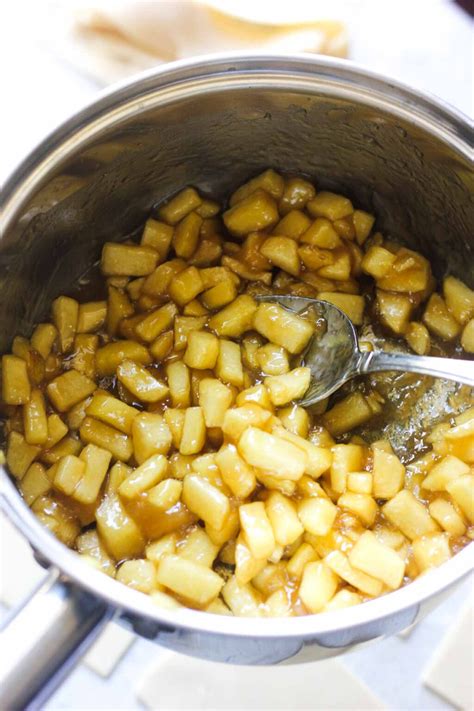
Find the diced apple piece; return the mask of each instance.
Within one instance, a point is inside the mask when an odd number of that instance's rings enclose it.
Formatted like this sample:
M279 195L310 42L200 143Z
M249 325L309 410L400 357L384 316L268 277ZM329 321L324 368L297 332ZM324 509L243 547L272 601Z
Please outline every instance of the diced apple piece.
M88 415L105 423L127 434L131 434L133 421L139 413L137 409L128 405L124 402L106 392L102 392L96 391L93 396L85 411Z
M333 598L338 586L339 579L327 565L323 561L308 562L304 569L302 579L299 590L299 596L308 611L312 613L317 613Z
M163 332L149 347L149 351L155 362L159 363L164 360L171 352L174 342L173 330Z
M191 390L191 385L189 369L183 361L174 361L168 364L166 370L169 389L173 407L188 407L190 404Z
M275 546L275 540L271 524L267 516L263 502L257 501L239 506L239 513L241 528L244 534L247 543L253 556L257 559L268 558L271 554Z
M142 365L147 365L151 364L152 360L146 347L132 340L119 340L107 344L96 351L96 365L98 376L114 376L118 367L124 360L129 360Z
M405 570L405 563L398 554L392 549L378 541L374 534L370 531L366 531L358 540L352 549L349 554L349 561L352 566L372 577L380 580L392 589L398 589L402 583Z
M307 462L307 456L302 449L278 437L253 427L249 427L243 433L238 442L238 450L247 463L271 473L273 477L295 481L303 475Z
M311 378L311 370L307 367L300 367L294 369L287 373L281 375L265 377L264 383L269 392L272 403L276 406L286 405L293 400L302 398L309 386Z
M370 420L374 416L374 412L366 398L361 392L353 392L338 402L328 411L322 416L323 424L333 436L338 436L355 428Z
M314 549L310 544L303 542L292 555L287 564L287 570L289 575L295 578L301 578L304 569L307 563L318 560L318 556Z
M178 504L182 493L182 482L178 480L170 478L167 478L148 490L147 495L147 499L150 504L159 511L166 511Z
M350 472L357 472L362 469L363 459L363 450L361 446L356 444L338 444L332 447L332 461L330 473L331 479L331 487L337 493L341 494L345 492L347 485L347 477Z
M371 576L353 567L345 554L338 550L334 550L326 555L324 559L325 564L337 575L351 585L365 594L375 597L381 594L383 586L381 580Z
M176 532L171 532L148 544L145 551L147 559L151 560L152 562L157 563L164 555L176 553L177 536Z
M211 567L217 555L219 548L211 541L209 537L203 529L199 527L195 527L187 534L185 539L180 543L176 553L181 557L209 568Z
M237 236L242 237L252 232L262 230L277 223L279 219L277 205L273 197L263 190L259 189L238 202L223 214L224 224L231 233Z
M65 412L92 393L96 388L95 382L89 378L75 370L70 370L60 375L49 383L47 387L47 394L54 407L61 412Z
M105 449L98 447L93 444L89 444L80 452L79 459L85 463L85 470L81 479L77 485L72 495L74 499L84 504L91 504L95 502L99 494L100 489L106 476L111 459L111 452Z
M183 306L193 299L205 289L198 269L194 266L190 266L177 274L172 280L169 287L169 292L170 296L179 306Z
M360 245L364 244L371 231L376 218L371 214L361 210L355 210L352 216L357 242Z
M333 256L333 261L329 264L325 265L318 269L318 275L339 282L345 282L350 279L351 273L351 259L349 251L345 248L337 248L332 252Z
M412 548L415 562L420 572L422 572L439 566L453 556L452 555L449 544L449 534L445 533L438 533L424 536L413 541Z
M281 236L272 236L265 240L260 250L263 255L274 265L295 276L298 276L300 271L300 262L297 244L293 238Z
M41 445L45 444L48 438L48 423L43 393L38 389L33 389L28 403L23 406L23 418L25 439L30 444L35 445L39 444Z
M146 277L141 290L145 294L154 297L160 297L168 294L170 285L175 277L186 268L186 262L181 259L174 259L159 265L150 275Z
M116 579L120 582L130 587L143 593L150 594L156 586L156 574L155 567L152 562L144 559L131 560L126 561L120 565L117 571Z
M378 313L381 323L392 330L395 334L403 334L407 328L411 314L413 310L413 304L409 297L399 294L393 294L379 290L377 290L377 294L376 301Z
M298 315L285 309L278 304L268 303L260 303L255 313L253 327L260 333L270 341L285 348L292 354L300 353L305 348L314 332L314 328L311 323Z
M406 536L410 539L413 540L427 534L438 532L439 528L435 521L432 519L428 511L422 503L416 499L412 492L408 490L402 490L393 498L384 505L382 509L384 516Z
M281 421L283 426L289 431L301 437L306 439L308 435L310 423L307 410L295 404L278 410L277 414Z
M194 513L212 527L219 530L223 527L230 512L230 506L228 497L201 476L192 474L184 477L182 499L188 509Z
M51 488L51 481L43 465L37 462L29 467L19 484L20 489L24 499L29 507L40 497L48 493Z
M206 426L203 411L201 407L190 407L186 409L180 446L180 453L185 455L196 454L200 452L205 444L206 434Z
M78 315L79 311L79 305L76 300L65 296L61 296L53 301L52 308L52 314L53 322L58 332L60 349L62 353L67 353L72 347L77 328Z
M246 294L242 294L231 303L223 309L215 314L209 321L209 327L222 337L238 338L246 331L252 329L253 318L257 308L257 304L253 298Z
M396 455L378 447L373 449L373 494L376 499L389 499L394 497L403 487L405 475L405 468Z
M242 364L240 344L223 338L219 339L219 349L215 371L218 378L224 382L237 387L242 387L244 379L244 374Z
M391 267L396 259L396 255L383 247L378 245L372 245L368 250L363 258L361 265L362 271L377 279L379 279L389 272Z
M50 354L54 344L58 336L58 332L55 326L50 323L40 323L34 330L30 340L32 348L40 354L45 361Z
M125 360L117 367L117 379L135 396L141 401L147 403L154 403L165 399L168 395L169 389L162 381L155 377L143 366L130 360Z
M363 600L361 596L345 588L336 593L332 599L324 606L322 611L329 612L347 608L360 604Z
M462 333L461 338L461 345L464 350L468 353L474 353L474 319L471 319L465 326Z
M281 375L288 372L290 368L288 358L288 354L284 348L268 342L266 345L260 347L256 352L256 359L259 366L263 373L267 375L276 376Z
M429 354L431 347L431 343L429 333L426 327L421 322L410 322L405 331L404 336L408 344L416 354L420 355L425 355Z
M202 302L207 309L219 309L229 304L234 301L237 295L237 288L234 282L229 279L226 279L207 290L203 294L201 298Z
M108 475L105 490L105 494L116 494L121 484L132 472L132 467L118 460L111 468Z
M465 534L466 530L466 526L463 519L450 502L442 498L438 498L429 503L429 510L430 514L439 525L452 536L461 536Z
M157 582L181 596L198 605L207 605L220 593L225 581L215 572L204 566L182 557L175 555L164 555L158 563L157 576Z
M157 265L159 258L158 253L152 248L145 246L108 242L103 246L101 261L101 270L104 275L109 276L132 276L136 277L145 276L151 273Z
M447 489L448 484L461 476L468 474L470 470L468 465L458 458L452 455L447 455L440 461L433 466L425 478L422 483L422 487L429 491L442 491Z
M173 228L165 223L151 218L149 218L145 224L141 239L141 245L150 247L154 249L158 252L161 261L165 261L170 247L173 234Z
M184 357L184 361L187 366L191 368L204 370L207 369L213 369L216 363L219 352L219 340L214 334L204 331L195 330L189 333L187 347Z
M367 494L347 492L340 496L337 502L338 506L343 509L346 509L359 518L365 526L369 527L374 524L378 511L378 507L373 497Z
M443 282L443 292L447 307L459 324L464 325L474 316L474 292L461 281L452 276L447 276Z
M231 195L229 203L231 207L242 201L257 190L261 189L265 191L276 200L279 200L283 195L285 184L284 178L272 169L268 169L263 172L242 185Z
M346 482L347 490L354 493L365 494L373 494L373 475L368 472L352 472L347 475L347 480Z
M149 342L154 340L162 333L171 327L178 312L176 305L171 301L158 309L153 311L141 321L135 328L136 335L141 339Z
M260 606L261 600L257 592L250 583L244 584L240 584L235 575L226 582L222 590L222 595L225 602L235 616L248 617L258 617L262 615Z
M202 199L194 188L187 187L174 196L164 205L160 208L159 213L160 218L170 225L174 225L184 218L188 214L195 209L199 208L202 203Z
M298 504L297 508L298 516L305 530L314 535L319 536L324 536L330 531L334 523L337 513L337 508L329 499L321 498L311 498L301 500Z
M69 435L64 437L55 445L50 449L44 449L41 453L41 460L47 464L54 464L64 456L71 454L74 455L78 455L81 450L81 442L76 437Z
M28 376L26 361L14 355L2 355L2 398L6 405L17 405L26 404L30 398L31 388Z
M265 503L267 514L272 526L277 544L281 546L291 545L303 534L304 529L296 511L294 503L279 492L272 491Z
M317 218L300 237L301 243L324 249L334 249L342 245L341 239L335 230L331 222L325 218Z
M193 255L198 246L201 227L204 219L195 211L189 213L176 225L172 241L173 247L177 257L188 259Z
M54 485L55 488L68 496L71 496L85 473L86 465L84 461L73 455L66 455L60 459L55 468Z
M282 196L279 202L279 209L281 214L285 215L292 209L302 209L306 206L307 202L315 196L315 187L308 181L297 177L293 177L286 180Z
M354 211L351 201L346 197L327 191L321 191L313 198L308 202L307 207L309 213L315 217L324 217L332 221L340 219L352 214Z
M429 287L432 280L431 270L429 262L420 254L416 252L405 248L400 248L396 254L396 258L389 272L378 280L378 286L383 290L406 293L411 292L425 292Z
M474 523L474 476L471 474L466 474L454 480L447 484L446 488L451 497L471 523Z
M90 417L86 417L81 424L79 432L82 441L88 444L93 444L110 452L114 458L127 462L132 455L133 451L132 439L127 435L101 422Z
M274 235L281 235L292 238L294 240L298 240L310 227L312 223L306 214L300 210L291 210L279 222L274 229Z
M251 551L243 533L240 533L236 540L234 553L235 567L235 575L239 584L244 585L253 579L253 584L260 592L265 593L258 586L261 576L264 575L264 581L266 581L265 571L268 570L267 558L255 558Z
M365 297L354 294L349 294L334 292L323 292L318 292L318 299L332 303L347 315L354 325L363 325L365 303L364 298Z
M255 404L250 403L239 407L230 409L225 412L222 428L224 435L233 441L237 442L245 430L250 427L265 427L271 418L271 412Z
M167 454L171 446L172 438L170 430L163 417L157 413L142 412L134 419L132 427L132 433L134 452L134 456L138 464L142 464L147 459L154 454Z
M127 477L119 487L119 494L123 497L129 499L137 498L141 494L154 486L165 478L168 470L168 463L166 457L160 454L155 454L146 460Z
M253 470L240 456L235 446L231 444L226 444L217 452L215 458L225 484L229 487L234 495L242 499L247 498L254 490L256 486L256 478Z
M453 340L459 335L461 328L459 324L451 314L447 307L445 302L442 297L435 293L431 295L423 315L423 321L430 331L435 335L445 340L449 341Z
M231 405L233 400L233 394L230 388L217 379L209 378L203 378L199 384L199 404L203 411L206 427L220 427L222 426L225 413Z
M266 410L272 410L272 403L271 403L268 391L263 384L258 384L241 391L236 398L236 405L240 407L249 404L255 404Z
M96 301L79 304L77 323L77 333L87 333L96 331L104 324L107 314L107 301ZM133 306L130 312L133 313Z
M281 427L275 427L272 432L278 437L298 447L304 451L307 458L305 470L306 474L315 479L330 468L332 461L332 453L327 449L316 445L301 436L296 435Z

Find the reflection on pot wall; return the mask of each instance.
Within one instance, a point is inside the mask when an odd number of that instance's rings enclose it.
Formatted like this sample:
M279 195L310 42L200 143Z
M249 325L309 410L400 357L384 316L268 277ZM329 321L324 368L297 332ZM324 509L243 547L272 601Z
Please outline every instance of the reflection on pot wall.
M143 113L137 111L127 122L98 138L91 132L83 151L57 167L53 178L36 192L15 227L2 238L0 287L3 295L0 307L3 326L0 347L2 351L8 347L15 331L28 335L32 324L45 316L52 298L69 290L73 282L99 257L101 244L106 240L123 238L142 223L153 205L189 183L218 198L262 168L271 166L285 172L318 176L319 187L337 188L353 197L361 207L379 214L378 229L421 250L433 263L438 276L447 270L460 276L472 286L474 282L474 241L470 227L473 215L473 176L468 161L418 127L370 107L347 100L293 92L282 89L232 89L228 81L224 91L177 100Z

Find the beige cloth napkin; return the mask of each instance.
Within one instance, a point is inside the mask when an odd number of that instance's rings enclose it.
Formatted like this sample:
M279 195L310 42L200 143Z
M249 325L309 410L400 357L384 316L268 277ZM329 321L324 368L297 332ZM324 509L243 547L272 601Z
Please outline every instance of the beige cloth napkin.
M68 48L69 58L83 70L92 75L101 83L106 84L161 63L208 53L231 51L310 52L343 57L347 55L347 36L345 26L342 22L325 18L289 23L278 19L279 13L274 11L278 3L258 5L257 19L253 19L248 4L245 13L239 10L239 5L225 0L156 0L146 2L142 0L115 0L109 3L103 0L94 3L74 5Z

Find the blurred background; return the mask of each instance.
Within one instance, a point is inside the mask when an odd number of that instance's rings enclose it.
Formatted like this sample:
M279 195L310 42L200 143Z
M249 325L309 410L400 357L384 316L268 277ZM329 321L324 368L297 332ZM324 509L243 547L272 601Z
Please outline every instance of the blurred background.
M107 86L160 63L216 51L313 52L343 57L433 94L472 117L474 113L473 69L474 65L473 0L432 0L216 0L158 0L147 2L119 0L89 2L30 0L2 3L0 26L3 82L1 178L5 178L39 141L70 115L92 100ZM302 666L252 670L204 663L166 652L112 623L85 659L44 708L49 709L241 709L403 709L421 711L432 709L473 709L473 581L467 581L443 605L412 630L337 660ZM3 616L20 601L44 575L20 537L5 521L1 521L0 611Z

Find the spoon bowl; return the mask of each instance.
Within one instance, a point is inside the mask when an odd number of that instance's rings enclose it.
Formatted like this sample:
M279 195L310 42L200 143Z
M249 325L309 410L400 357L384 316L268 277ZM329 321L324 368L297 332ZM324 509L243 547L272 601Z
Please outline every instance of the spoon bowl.
M303 406L309 406L329 396L350 379L356 376L372 372L389 371L403 371L424 374L456 381L474 387L474 362L470 360L413 355L404 353L381 351L361 351L356 330L351 320L336 306L326 301L298 296L284 295L256 296L257 301L278 303L282 307L314 322L316 331L301 356L301 364L311 369L311 381L303 399L298 402Z

